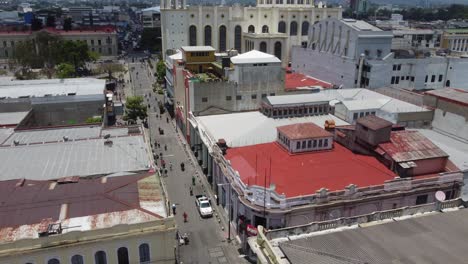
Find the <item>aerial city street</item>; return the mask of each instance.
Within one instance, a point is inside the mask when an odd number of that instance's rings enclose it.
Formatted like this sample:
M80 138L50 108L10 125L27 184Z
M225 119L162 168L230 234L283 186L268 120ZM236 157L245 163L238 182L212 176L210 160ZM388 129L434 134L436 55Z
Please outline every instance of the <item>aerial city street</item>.
M0 264L129 264L133 263L186 264L256 263L261 264L369 263L376 264L468 263L468 184L468 95L468 3L464 0L386 0L288 0L198 1L192 0L82 1L28 1L6 0L0 3Z

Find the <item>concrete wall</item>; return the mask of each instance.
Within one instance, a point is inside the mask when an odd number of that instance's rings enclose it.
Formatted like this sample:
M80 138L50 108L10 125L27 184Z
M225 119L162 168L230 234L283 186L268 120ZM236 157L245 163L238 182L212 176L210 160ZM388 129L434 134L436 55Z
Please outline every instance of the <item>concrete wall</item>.
M432 124L433 129L449 135L454 136L460 139L464 140L468 140L468 120L462 116L454 114L437 109L436 109L434 113L434 118Z
M326 53L322 53L312 49L299 47L296 46L292 48L291 54L292 68L295 71L329 82L338 86L342 85L345 87L356 87L355 81L357 77L356 61Z
M279 95L284 93L284 71L279 64L265 66L241 65L235 65L234 72L230 73L234 80L215 82L208 82L190 81L190 110L196 115L218 114L221 113L254 110L259 109L264 96Z
M45 104L44 103L32 105L33 110L30 118L22 125L29 127L64 125L73 124L80 124L85 123L85 120L90 117L103 115L103 100L95 100L91 101L87 101L72 103L68 102L60 103L55 103L53 102Z

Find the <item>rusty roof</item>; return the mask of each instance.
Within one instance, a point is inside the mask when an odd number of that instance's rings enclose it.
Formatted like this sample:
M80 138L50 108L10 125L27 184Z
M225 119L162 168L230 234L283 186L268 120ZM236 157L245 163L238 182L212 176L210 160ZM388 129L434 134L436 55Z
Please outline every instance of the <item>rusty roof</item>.
M384 128L389 127L393 125L392 123L386 120L381 118L374 115L370 115L357 119L357 123L362 125L372 130L378 130Z
M13 241L20 238L37 238L38 230L50 223L60 223L74 227L66 230L73 231L83 231L101 228L111 227L116 224L135 223L135 221L147 221L160 219L166 217L165 210L157 207L164 207L165 202L155 175L151 173L142 173L137 175L90 179L82 178L75 182L26 180L22 179L4 181L0 182L0 242Z
M299 123L301 124L296 124L280 126L276 129L283 134L291 140L295 140L313 138L331 137L333 135L322 128L313 123Z
M464 106L468 106L468 91L463 90L459 89L449 88L445 88L443 89L439 89L425 92L425 94L434 96L440 99L447 101Z
M393 160L397 162L402 162L419 160L437 158L448 157L448 154L446 153L438 147L431 141L423 135L417 131L409 131L395 131L391 133L390 142L382 143L377 147L376 151L382 155L389 154Z

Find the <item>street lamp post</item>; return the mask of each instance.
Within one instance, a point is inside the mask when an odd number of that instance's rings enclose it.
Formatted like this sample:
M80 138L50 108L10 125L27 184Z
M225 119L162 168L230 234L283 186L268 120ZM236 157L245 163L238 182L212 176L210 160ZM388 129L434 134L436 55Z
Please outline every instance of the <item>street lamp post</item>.
M228 196L228 202L229 206L228 211L228 240L227 238L228 244L231 240L231 225L230 221L231 215L232 206L231 197L231 188L232 188L230 183L224 183L222 184L217 184L218 186L222 186L229 185Z

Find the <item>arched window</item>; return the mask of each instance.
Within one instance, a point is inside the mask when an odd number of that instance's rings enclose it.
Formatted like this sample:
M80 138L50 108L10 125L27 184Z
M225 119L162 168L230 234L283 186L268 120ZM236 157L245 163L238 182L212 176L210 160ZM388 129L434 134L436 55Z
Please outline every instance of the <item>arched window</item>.
M150 252L149 245L145 243L139 246L139 249L140 263L149 263L150 259Z
M265 52L266 54L267 50L267 43L265 42L261 42L260 45L260 50L261 52Z
M302 36L306 36L308 35L309 27L309 23L308 21L304 21L302 24Z
M262 28L262 33L269 33L269 29L267 25L264 25Z
M103 251L99 251L95 253L95 264L107 264L107 260L106 253Z
M48 260L47 264L60 264L60 262L57 258L53 258L49 260Z
M205 25L204 32L204 45L207 46L211 46L212 44L212 31L211 26L207 25L206 27Z
M297 22L293 21L292 21L290 25L290 35L292 36L296 36L297 34L297 26L298 28Z
M197 30L196 26L193 25L189 27L189 46L196 46L197 44Z
M79 255L74 255L73 257L72 255L71 262L73 264L83 264L84 262L83 256Z
M282 46L281 42L276 42L274 45L274 55L280 59L281 61L282 57Z
M223 25L219 27L219 51L225 51L226 49L226 27Z
M235 27L234 34L234 47L237 51L241 52L241 43L242 29L240 25L238 25Z
M251 24L248 28L248 33L255 33L255 27L252 25Z
M120 247L117 252L118 256L118 264L127 264L131 263L129 261L128 249L125 247Z
M278 24L278 32L281 33L286 33L286 23L284 21L280 21Z

